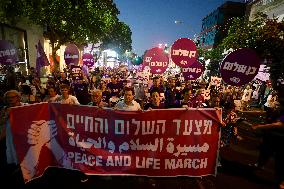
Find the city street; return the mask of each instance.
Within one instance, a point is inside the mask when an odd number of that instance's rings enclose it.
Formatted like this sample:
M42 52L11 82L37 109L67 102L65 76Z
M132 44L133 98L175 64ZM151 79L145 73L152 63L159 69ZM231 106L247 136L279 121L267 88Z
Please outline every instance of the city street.
M128 0L69 0L59 1L1 0L0 13L0 176L1 188L30 189L68 188L131 189L176 189L284 189L284 4L284 0L186 0L168 1L160 0L150 1Z

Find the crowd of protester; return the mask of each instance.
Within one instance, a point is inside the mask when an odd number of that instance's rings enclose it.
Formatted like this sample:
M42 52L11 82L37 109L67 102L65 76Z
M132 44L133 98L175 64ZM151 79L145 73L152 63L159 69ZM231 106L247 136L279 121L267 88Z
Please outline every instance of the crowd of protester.
M279 104L277 98L277 93L273 90L270 81L265 82L253 81L245 86L239 87L227 85L221 82L220 84L213 84L209 81L202 80L190 81L182 81L179 75L168 76L166 77L158 75L150 76L149 81L142 81L135 78L135 73L125 71L123 72L118 69L96 69L88 75L82 74L82 79L76 80L72 80L72 73L65 69L64 72L49 75L43 84L32 67L29 71L29 76L24 76L20 75L15 78L15 74L10 68L5 70L7 75L6 80L6 85L1 88L2 97L7 90L17 90L21 95L21 102L29 104L43 102L57 102L62 101L63 96L68 97L73 100L65 100L61 103L72 103L86 105L91 103L93 98L93 91L96 90L98 94L102 93L102 101L105 107L114 107L118 101L124 99L124 88L127 87L133 88L134 100L139 103L143 110L146 104L150 102L151 96L153 92L157 92L165 108L171 108L188 107L192 108L203 107L212 107L213 100L220 100L219 106L226 109L234 104L235 100L239 100L239 108L243 110L249 110L250 107L259 107L270 111L278 108ZM211 99L206 98L204 92L206 89L210 91L208 95ZM68 96L62 89L63 85L68 92ZM1 106L4 106L4 102L1 98Z
M78 80L73 80L71 72L66 69L60 73L54 73L48 76L44 84L43 84L33 68L30 68L28 76L23 76L13 77L13 70L7 68L7 85L3 85L0 92L1 115L0 131L1 141L5 138L5 122L7 119L8 108L14 106L44 102L56 102L66 104L71 104L95 106L102 108L112 108L115 110L144 111L154 109L181 108L223 108L223 120L221 124L222 128L221 146L228 146L233 136L236 140L242 140L237 131L237 123L238 117L235 110L247 111L253 107L267 111L267 121L270 123L275 120L279 115L279 106L277 94L273 89L270 82L253 81L245 86L239 87L227 85L223 83L213 83L204 79L192 81L183 81L179 75L172 75L165 77L161 75L150 75L149 80L143 80L137 79L135 72L122 71L118 69L96 69L87 75L82 73L82 78ZM1 143L1 153L6 147ZM2 158L6 155L0 154ZM14 102L17 97L17 103Z

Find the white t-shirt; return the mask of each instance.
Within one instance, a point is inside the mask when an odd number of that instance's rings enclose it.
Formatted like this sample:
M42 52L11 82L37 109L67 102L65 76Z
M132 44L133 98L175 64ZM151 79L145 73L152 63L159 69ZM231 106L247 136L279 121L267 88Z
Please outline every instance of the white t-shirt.
M123 101L119 101L116 105L115 107L121 110L132 111L136 111L141 110L140 104L133 100L130 105L125 104L125 102Z
M62 104L75 104L79 105L80 104L75 96L69 95L67 99L65 99L61 96L60 96L54 101L57 102L58 102Z
M249 101L251 99L252 89L245 89L243 94L242 99L244 101Z

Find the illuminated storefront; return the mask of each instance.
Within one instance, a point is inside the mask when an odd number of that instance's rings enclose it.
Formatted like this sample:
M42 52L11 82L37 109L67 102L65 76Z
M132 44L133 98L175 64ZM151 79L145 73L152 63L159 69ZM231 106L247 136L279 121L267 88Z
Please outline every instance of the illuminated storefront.
M17 69L17 71L19 71L23 73L24 74L26 74L26 70L29 66L28 46L27 39L27 34L26 30L20 29L22 28L14 27L10 26L6 24L0 24L0 39L2 40L6 40L10 42L16 47L18 56Z

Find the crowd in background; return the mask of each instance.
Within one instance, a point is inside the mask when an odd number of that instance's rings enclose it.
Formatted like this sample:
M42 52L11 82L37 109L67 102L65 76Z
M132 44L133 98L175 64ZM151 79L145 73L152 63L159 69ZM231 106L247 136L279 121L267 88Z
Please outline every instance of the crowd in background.
M239 120L235 110L245 111L250 110L252 107L264 110L267 114L267 122L270 123L276 120L279 115L279 106L277 93L273 89L269 81L259 81L255 80L242 87L231 86L224 83L213 83L202 79L191 81L183 81L179 74L172 75L165 77L161 75L151 75L146 79L139 79L134 71L122 71L119 69L106 69L108 68L96 69L87 75L82 72L82 78L78 80L73 80L71 71L66 69L62 72L53 74L48 76L45 83L41 83L41 79L32 67L29 71L29 75L25 76L19 74L15 74L11 68L6 68L6 80L2 82L0 103L1 109L1 138L5 137L3 126L7 115L7 107L44 102L56 102L66 104L71 104L95 106L102 108L112 108L116 110L141 111L155 109L178 108L223 108L223 113L221 146L228 146L232 137L234 137L238 140L242 140L237 131L236 122ZM12 98L13 96L18 98L18 103L15 103Z
M270 81L253 81L245 86L239 87L227 85L223 83L213 84L209 81L203 80L187 81L183 81L178 74L166 77L159 75L151 75L147 81L138 79L133 72L124 71L124 73L118 69L96 69L88 75L82 74L82 79L78 80L73 80L70 71L65 69L64 72L53 74L48 76L44 84L31 67L28 76L17 75L9 69L6 70L6 85L2 87L0 92L2 97L6 91L13 89L21 93L21 102L31 104L41 102L51 102L58 101L62 95L62 85L68 88L68 95L74 99L76 98L79 104L84 105L91 104L94 98L94 93L100 94L105 107L114 107L116 103L124 98L124 88L129 87L134 90L133 99L140 104L141 108L144 109L144 106L151 101L153 92L157 92L164 107L169 108L190 107L194 108L199 107L209 107L216 106L214 101L220 101L219 106L226 109L236 102L235 100L239 100L238 108L242 110L249 110L250 107L258 107L267 110L275 110L279 105L276 92L272 88ZM4 100L0 99L1 105L4 106Z

